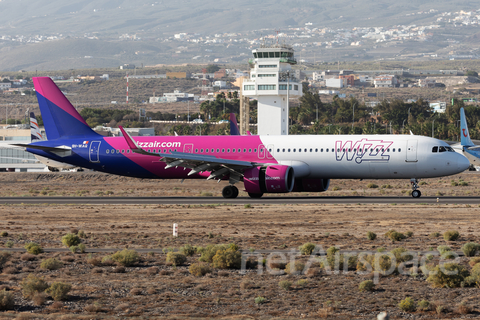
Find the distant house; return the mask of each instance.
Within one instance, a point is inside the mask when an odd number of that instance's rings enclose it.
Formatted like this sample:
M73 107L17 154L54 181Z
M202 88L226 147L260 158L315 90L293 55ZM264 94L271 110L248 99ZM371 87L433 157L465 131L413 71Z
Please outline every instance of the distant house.
M183 79L188 78L191 76L185 72L167 72L166 75L167 78L172 79L174 78L179 79Z
M380 76L376 76L374 80L374 84L375 88L379 88L394 87L397 85L398 81L395 75L378 75Z
M11 88L11 83L9 82L0 82L0 90L7 90Z

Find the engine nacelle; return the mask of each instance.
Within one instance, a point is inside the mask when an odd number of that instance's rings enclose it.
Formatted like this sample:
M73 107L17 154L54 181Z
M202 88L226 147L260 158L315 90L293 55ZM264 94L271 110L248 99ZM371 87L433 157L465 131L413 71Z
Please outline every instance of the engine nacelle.
M287 193L293 190L295 180L294 177L294 171L292 167L283 165L272 165L274 166L262 167L256 167L249 169L244 172L244 182L245 190L249 193L255 194L270 193Z
M294 192L323 192L328 190L330 182L330 179L295 179L295 185L293 191Z

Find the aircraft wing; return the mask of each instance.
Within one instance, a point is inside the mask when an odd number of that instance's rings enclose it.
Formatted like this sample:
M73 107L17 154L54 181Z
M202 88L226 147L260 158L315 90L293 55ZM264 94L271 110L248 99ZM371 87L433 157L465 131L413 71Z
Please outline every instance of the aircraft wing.
M473 146L465 148L469 150L477 151L477 149L480 149L480 145L476 146Z
M174 167L184 167L192 170L188 174L188 176L202 172L210 172L210 176L206 180L215 179L219 179L228 174L230 178L230 183L235 183L241 180L244 170L255 166L253 162L219 158L214 156L206 155L202 155L180 152L173 152L169 153L162 153L158 154L163 158L160 160L166 163L165 170Z
M235 160L219 158L214 156L171 151L171 153L153 153L143 150L129 134L120 125L119 127L129 146L132 152L147 155L161 157L160 161L166 162L165 170L174 167L182 167L192 169L187 175L191 175L203 172L209 172L211 173L207 180L214 179L220 179L226 175L229 175L230 183L235 183L241 180L244 170L259 165L265 165L264 163L258 164L247 161Z

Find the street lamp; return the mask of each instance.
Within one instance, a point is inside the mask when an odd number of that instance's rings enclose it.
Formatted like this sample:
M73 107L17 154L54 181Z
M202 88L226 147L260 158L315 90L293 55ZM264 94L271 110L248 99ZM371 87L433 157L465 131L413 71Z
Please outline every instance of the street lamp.
M432 139L434 136L434 125L435 119L433 119L432 126Z
M404 119L402 125L402 131L404 134L404 124L406 119Z

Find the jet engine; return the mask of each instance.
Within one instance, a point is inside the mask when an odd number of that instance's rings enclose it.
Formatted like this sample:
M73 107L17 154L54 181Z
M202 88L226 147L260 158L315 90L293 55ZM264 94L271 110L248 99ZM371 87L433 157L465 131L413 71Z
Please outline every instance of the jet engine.
M244 183L245 189L251 197L260 197L265 193L287 193L293 190L295 180L294 177L294 171L291 166L279 165L274 165L266 167L256 167L249 169L244 172Z

